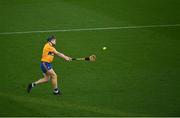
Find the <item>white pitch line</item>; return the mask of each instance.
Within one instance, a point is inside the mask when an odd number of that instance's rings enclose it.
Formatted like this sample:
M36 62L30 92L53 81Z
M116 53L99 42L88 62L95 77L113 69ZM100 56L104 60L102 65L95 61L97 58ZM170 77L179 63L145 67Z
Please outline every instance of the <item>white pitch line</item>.
M128 29L138 29L149 28L153 28L168 27L179 27L180 25L180 24L173 24L171 25L152 25L136 26L128 26L112 27L106 27L92 28L88 28L72 29L68 29L54 30L50 30L34 31L29 31L13 32L0 32L0 35L13 34L23 34L38 33L43 33L50 32L48 33L55 32L70 32L85 31L90 31L105 30L113 30Z

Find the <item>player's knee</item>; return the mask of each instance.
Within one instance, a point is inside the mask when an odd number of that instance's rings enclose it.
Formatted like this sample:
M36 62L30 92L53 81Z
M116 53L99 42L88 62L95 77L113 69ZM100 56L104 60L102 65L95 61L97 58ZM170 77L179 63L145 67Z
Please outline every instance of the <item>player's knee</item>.
M49 78L45 78L45 81L48 82L49 80Z
M47 81L49 81L49 76L45 76L44 79Z
M51 79L57 79L57 74L55 73L54 74L53 73L51 77L53 78Z
M57 78L57 74L55 74L54 77Z

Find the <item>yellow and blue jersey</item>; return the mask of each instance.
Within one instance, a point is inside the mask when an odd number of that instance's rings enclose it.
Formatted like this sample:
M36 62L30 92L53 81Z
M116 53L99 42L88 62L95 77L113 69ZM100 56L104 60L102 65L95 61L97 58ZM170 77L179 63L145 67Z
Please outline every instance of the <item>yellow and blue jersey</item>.
M40 67L43 72L44 73L45 73L52 68L51 62L53 61L54 57L54 53L53 52L57 50L52 46L48 43L50 42L46 43L43 49L43 51L41 61Z
M48 43L50 42L46 43L43 49L42 57L41 60L42 62L46 62L51 63L53 61L54 57L54 53L53 52L57 50L52 46Z

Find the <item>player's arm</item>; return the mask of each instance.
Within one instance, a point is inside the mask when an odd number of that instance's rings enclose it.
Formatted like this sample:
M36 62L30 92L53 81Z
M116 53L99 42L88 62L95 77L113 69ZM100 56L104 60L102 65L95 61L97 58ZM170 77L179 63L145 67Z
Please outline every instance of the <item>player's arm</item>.
M64 54L59 52L55 50L54 53L56 55L61 58L65 59L67 61L71 61L72 60L71 57L69 57L65 55Z

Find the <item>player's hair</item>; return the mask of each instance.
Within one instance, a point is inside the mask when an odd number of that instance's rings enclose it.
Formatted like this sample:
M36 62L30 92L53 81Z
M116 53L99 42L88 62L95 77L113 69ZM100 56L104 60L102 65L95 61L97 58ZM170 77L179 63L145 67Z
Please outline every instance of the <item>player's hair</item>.
M57 38L53 35L49 36L47 39L47 41L50 42L52 42L50 41Z

